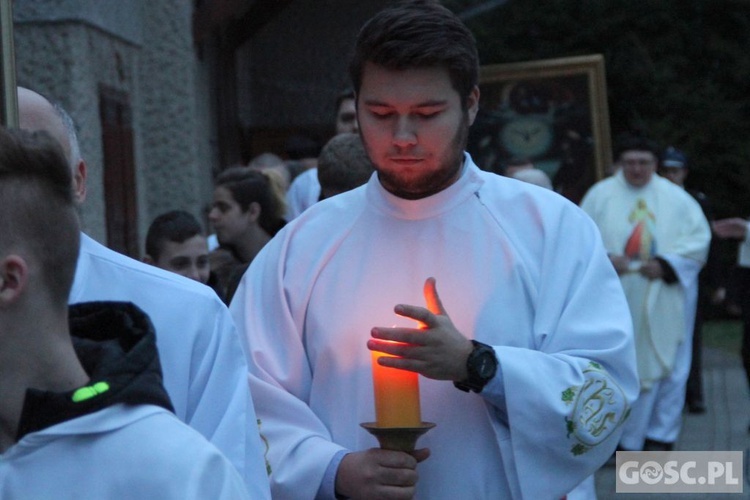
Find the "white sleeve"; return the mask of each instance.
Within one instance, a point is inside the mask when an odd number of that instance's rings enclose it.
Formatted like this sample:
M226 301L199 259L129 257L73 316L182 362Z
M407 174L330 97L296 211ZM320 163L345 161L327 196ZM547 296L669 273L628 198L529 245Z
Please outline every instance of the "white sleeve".
M230 310L239 329L249 359L250 383L260 423L261 434L268 447L267 458L270 469L271 490L274 497L289 498L304 496L314 497L324 477L327 468L333 457L344 448L334 443L326 427L308 405L312 375L302 338L302 318L292 318L282 277L285 239L278 237L270 241L256 257L243 278L231 303Z
M214 314L202 320L213 324L204 323L197 326L205 328L211 335L205 335L205 343L195 348L191 369L191 378L185 422L204 436L222 452L238 469L254 499L270 498L269 484L263 454L265 449L258 431L256 416L247 377L248 369L236 328L227 308L217 299Z
M550 498L551 492L562 486L570 490L601 466L615 449L631 404L639 393L631 321L628 306L619 281L608 259L595 225L586 216L561 218L556 238L551 238L544 251L535 310L534 327L535 349L506 346L494 346L502 375L484 395L496 417L493 421L496 437L503 452L505 473L517 479L523 498ZM546 470L545 482L527 471ZM503 388L494 387L499 381Z

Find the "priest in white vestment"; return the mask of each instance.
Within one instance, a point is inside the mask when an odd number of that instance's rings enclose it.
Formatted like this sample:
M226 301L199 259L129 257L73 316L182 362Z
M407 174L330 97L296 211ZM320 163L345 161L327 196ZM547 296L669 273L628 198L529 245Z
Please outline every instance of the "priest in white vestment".
M711 237L709 225L698 203L685 190L656 174L659 150L653 141L637 136L628 136L618 147L617 162L619 169L614 175L595 184L583 198L581 205L597 224L613 265L620 277L629 304L634 326L641 391L623 435L622 448L630 450L651 449L665 451L673 447L677 432L673 433L674 440L667 441L645 440L650 427L663 424L664 413L675 416L670 426L679 430L680 412L665 411L664 404L673 405L675 399L667 392L675 385L662 383L671 375L679 356L689 356L690 351L685 342L688 329L692 330L696 301L690 299L699 273L705 262ZM684 390L678 399L684 405Z
M377 170L366 185L317 203L288 224L254 259L229 307L245 340L249 358L251 386L267 449L274 498L294 498L559 499L594 472L613 453L638 388L632 330L626 300L594 224L582 210L554 192L480 170L462 150L479 105L478 60L471 32L448 10L438 4L408 4L384 10L365 25L358 39L352 69L361 137ZM388 352L399 356L379 363L419 373L421 420L437 424L423 436L412 453L379 449L377 441L359 424L376 420L371 351Z

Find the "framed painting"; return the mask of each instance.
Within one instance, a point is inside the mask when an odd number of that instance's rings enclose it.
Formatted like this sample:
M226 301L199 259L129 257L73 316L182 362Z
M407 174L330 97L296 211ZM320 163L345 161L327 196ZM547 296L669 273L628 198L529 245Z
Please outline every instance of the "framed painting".
M612 163L611 143L606 90L604 59L602 55L582 56L517 63L482 66L480 73L480 108L476 119L470 130L467 149L480 168L502 174L509 163L529 161L549 176L555 190L577 204L590 186L608 172Z

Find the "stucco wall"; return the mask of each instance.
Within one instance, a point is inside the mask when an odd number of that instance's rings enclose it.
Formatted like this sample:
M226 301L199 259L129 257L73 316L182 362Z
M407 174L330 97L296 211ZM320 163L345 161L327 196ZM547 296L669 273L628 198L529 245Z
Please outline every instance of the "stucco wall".
M205 201L206 187L212 183L211 172L213 162L206 157L211 134L204 108L200 104L213 98L198 89L201 65L195 54L192 38L192 2L180 0L161 0L157 2L148 2L142 26L144 44L138 62L138 80L139 92L138 115L140 119L140 148L143 154L141 174L143 182L142 186L151 221L156 215L171 209L184 209L200 216Z
M192 2L180 0L141 1L86 0L62 1L16 0L14 7L14 23L18 82L57 100L67 109L78 125L82 152L89 166L87 201L81 209L85 232L106 244L106 229L102 163L103 159L99 107L99 86L104 85L129 94L133 120L138 214L138 230L141 246L150 221L161 212L175 208L184 208L200 216L210 193L212 159L210 109L199 102L197 87L205 69L195 56L191 33Z
M18 83L37 91L58 102L66 109L77 123L82 154L88 165L87 200L82 209L82 219L85 230L93 237L104 242L105 226L102 161L101 130L99 117L97 84L101 82L115 83L112 74L117 72L107 60L115 60L111 55L112 51L120 52L122 61L131 61L134 57L135 47L106 37L88 26L72 22L15 24L16 63ZM132 85L133 68L131 64L125 80L117 87L129 90ZM104 65L95 64L99 60L105 61Z

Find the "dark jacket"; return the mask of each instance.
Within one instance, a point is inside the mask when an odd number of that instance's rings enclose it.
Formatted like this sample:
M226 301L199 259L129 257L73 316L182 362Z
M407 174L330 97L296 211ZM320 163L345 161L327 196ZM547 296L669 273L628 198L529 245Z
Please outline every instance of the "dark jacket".
M57 393L31 388L27 390L18 429L17 440L25 435L77 417L92 413L119 403L134 405L139 404L152 404L174 411L170 399L162 384L162 376L153 325L147 315L134 304L125 302L89 302L72 305L69 309L70 330L76 353L90 378L88 386L61 393Z

